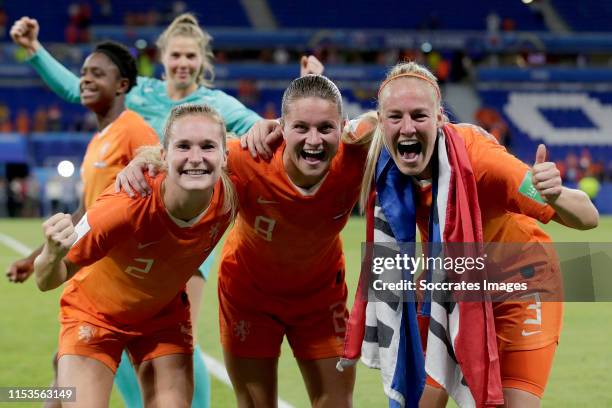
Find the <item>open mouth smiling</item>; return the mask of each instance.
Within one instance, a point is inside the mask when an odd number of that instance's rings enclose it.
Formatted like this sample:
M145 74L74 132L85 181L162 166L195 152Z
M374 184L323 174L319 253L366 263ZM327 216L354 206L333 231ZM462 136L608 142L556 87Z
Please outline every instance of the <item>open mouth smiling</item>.
M400 156L404 159L411 160L416 159L418 155L422 152L422 143L417 140L405 140L398 142L397 147L398 152Z
M318 149L302 149L300 153L300 155L304 160L309 161L321 161L325 159L325 151L322 147Z

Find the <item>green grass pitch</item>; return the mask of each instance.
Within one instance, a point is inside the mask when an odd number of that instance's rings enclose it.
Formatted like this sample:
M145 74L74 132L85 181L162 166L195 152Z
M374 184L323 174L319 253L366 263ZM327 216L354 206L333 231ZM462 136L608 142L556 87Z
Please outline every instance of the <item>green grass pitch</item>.
M567 303L565 310L563 333L543 403L543 407L612 407L612 303ZM56 346L58 330L57 318L60 290L44 293L39 292L32 280L20 285L12 284L1 278L0 286L0 386L46 386L51 381L51 358ZM213 273L205 289L198 325L201 348L217 360L222 361L218 330L218 315L216 293L216 274ZM308 407L309 403L300 374L289 349L285 342L279 366L279 397L296 407ZM378 371L359 365L354 402L356 407L387 407ZM361 243L364 235L364 222L358 218L352 218L343 234L347 263L347 281L351 300L356 286ZM597 230L584 232L574 231L554 225L545 226L555 241L578 242L612 242L612 217L603 218ZM31 247L41 244L41 220L12 220L0 219L0 232L10 236ZM219 380L212 378L212 407L235 407L233 394L230 388ZM0 242L0 271L4 271L11 262L20 256ZM111 402L111 407L123 407L120 397L114 391ZM5 405L24 407L41 406L40 402Z

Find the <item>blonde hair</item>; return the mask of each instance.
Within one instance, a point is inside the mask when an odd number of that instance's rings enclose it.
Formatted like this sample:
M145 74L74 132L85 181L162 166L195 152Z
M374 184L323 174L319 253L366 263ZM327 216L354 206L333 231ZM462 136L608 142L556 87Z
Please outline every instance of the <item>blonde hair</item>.
M164 127L162 142L162 146L149 146L141 148L137 151L139 160L163 170L167 170L167 164L161 158L161 153L162 149L168 150L174 124L180 119L191 116L200 116L208 118L219 125L222 135L222 148L223 154L225 154L228 136L226 130L225 124L222 118L213 108L208 105L202 104L183 104L177 106L172 109ZM224 213L230 213L231 219L235 218L238 206L238 197L234 186L227 172L227 168L223 168L221 174L224 200L222 209Z
M386 85L396 79L402 77L419 79L429 83L432 87L433 95L436 102L436 111L441 110L440 90L437 79L427 68L413 61L397 64L389 71L379 90L378 113L380 114L382 109L381 104L381 97ZM385 142L384 134L379 123L373 135L372 141L369 149L366 161L364 174L361 185L361 190L359 203L362 212L366 209L374 178L377 162ZM443 123L448 122L448 118L443 114Z
M202 63L197 78L197 84L210 87L214 79L214 69L212 61L214 57L210 44L212 40L210 34L201 28L196 17L190 13L185 13L176 17L166 29L162 33L158 38L156 44L162 54L166 51L170 38L177 36L181 36L194 39L197 43L202 56Z

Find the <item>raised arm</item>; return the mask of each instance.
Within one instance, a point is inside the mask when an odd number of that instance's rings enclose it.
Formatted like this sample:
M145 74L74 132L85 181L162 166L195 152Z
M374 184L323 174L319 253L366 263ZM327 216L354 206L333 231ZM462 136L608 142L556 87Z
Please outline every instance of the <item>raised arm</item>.
M43 223L43 229L46 240L41 253L36 258L34 262L34 271L37 284L40 290L45 291L53 289L59 286L66 281L76 272L77 268L69 262L64 260L64 258L77 238L71 218L69 214L57 213Z
M79 78L51 56L42 46L38 40L39 26L37 20L27 17L23 17L14 23L10 31L10 35L15 43L25 49L30 57L28 63L34 68L44 81L58 96L67 101L73 103L80 103Z
M560 174L555 163L546 161L546 145L540 144L537 150L535 163L532 168L532 182L544 200L554 209L556 213L553 219L557 222L568 227L581 230L585 230L594 228L598 225L599 217L598 211L589 198L583 191L572 189L562 186Z

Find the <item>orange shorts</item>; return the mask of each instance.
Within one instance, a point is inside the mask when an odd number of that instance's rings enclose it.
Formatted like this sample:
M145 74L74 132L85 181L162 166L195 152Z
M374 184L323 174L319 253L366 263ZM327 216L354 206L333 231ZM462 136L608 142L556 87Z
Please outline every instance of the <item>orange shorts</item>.
M528 392L540 398L542 398L552 365L553 358L557 347L557 343L552 343L545 347L533 350L500 352L501 373L502 385L503 388L513 388ZM436 388L441 388L443 387L427 375L426 384Z
M563 304L559 302L542 302L537 295L532 295L521 302L509 302L497 303L493 305L501 373L502 387L520 389L542 398L551 369L561 330L563 315ZM437 388L442 387L428 376L426 383Z
M273 298L260 293L254 288L247 293L238 293L234 290L227 290L220 279L218 289L221 342L225 351L244 358L276 358L280 356L283 338L286 335L295 357L302 360L310 360L337 357L342 354L348 314L346 303L347 294L345 285L340 286L331 297L327 295L322 300L315 297L284 299Z
M115 372L121 359L122 352L126 348L134 365L162 356L174 354L193 354L193 344L192 331L189 314L189 304L186 300L186 294L182 294L163 311L153 318L134 325L117 327L107 321L101 321L98 316L92 315L88 316L86 312L72 305L62 304L60 315L60 331L57 358L66 355L77 355L89 357L98 360Z

